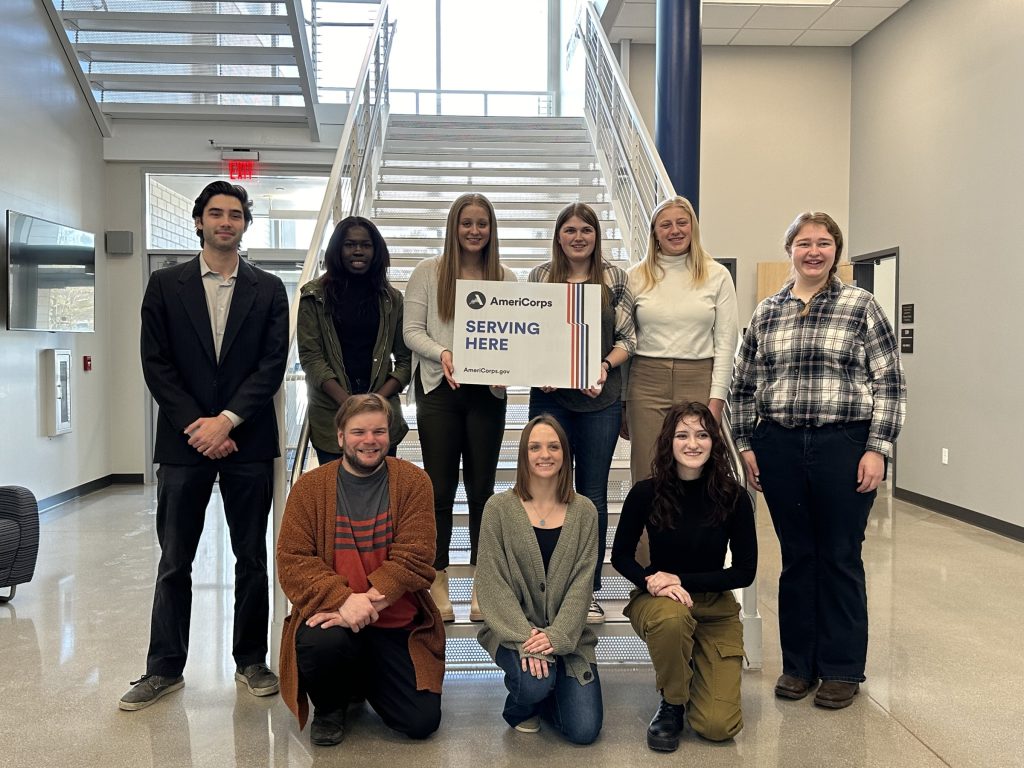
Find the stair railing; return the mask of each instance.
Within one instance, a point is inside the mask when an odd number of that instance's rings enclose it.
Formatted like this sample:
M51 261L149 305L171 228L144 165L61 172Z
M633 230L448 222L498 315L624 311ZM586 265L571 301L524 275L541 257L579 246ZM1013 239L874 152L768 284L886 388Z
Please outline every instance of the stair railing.
M623 75L601 23L600 15L592 0L587 0L580 14L575 34L581 43L585 57L585 93L584 112L610 192L618 221L632 262L646 253L651 214L658 203L676 193ZM761 619L757 609L757 581L742 590L741 601L747 659L750 668L760 668L762 663ZM731 435L730 410L727 403L722 420L722 430L736 476L756 504L756 495L747 483L745 469Z
M323 272L324 249L335 223L350 215L357 215L367 210L374 194L373 184L380 166L389 104L388 66L391 47L397 24L388 20L388 0L381 0L377 16L356 82L345 123L299 280L300 287ZM299 365L296 334L299 297L297 293L290 307L288 364L284 384L275 401L283 444L282 456L275 464L274 502L274 542L276 538L289 489L303 471L310 446L304 375ZM275 626L282 621L288 609L284 596L276 587L274 606Z

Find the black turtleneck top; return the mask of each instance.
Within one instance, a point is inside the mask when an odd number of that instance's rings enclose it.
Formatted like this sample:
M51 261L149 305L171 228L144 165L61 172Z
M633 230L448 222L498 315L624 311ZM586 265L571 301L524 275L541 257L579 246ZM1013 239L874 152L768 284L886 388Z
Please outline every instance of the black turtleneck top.
M380 318L379 298L367 276L349 274L341 295L340 306L331 308L331 316L340 345L345 372L353 394L368 392L371 384L374 348L378 337Z
M647 479L639 482L631 489L623 505L610 557L616 570L640 588L646 589L645 576L661 571L677 575L687 592L721 592L748 586L756 575L757 545L753 510L748 493L740 493L736 505L723 524L707 525L712 506L706 494L704 480L682 481L684 503L676 516L674 528L659 530L648 521L653 510L654 480ZM650 542L651 565L645 569L635 558L637 544L645 526ZM729 568L724 567L727 547L731 550L732 558Z

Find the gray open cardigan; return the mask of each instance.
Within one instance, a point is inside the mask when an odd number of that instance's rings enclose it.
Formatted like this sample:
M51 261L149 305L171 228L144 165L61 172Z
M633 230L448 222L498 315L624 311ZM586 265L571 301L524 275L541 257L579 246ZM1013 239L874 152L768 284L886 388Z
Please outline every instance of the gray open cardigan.
M597 555L597 511L590 500L577 493L569 504L559 538L546 573L535 534L528 516L519 498L510 490L491 497L485 506L481 528L475 586L485 624L478 634L479 643L493 658L502 646L523 655L541 655L523 653L522 646L533 627L543 630L549 639L556 655L564 658L568 674L583 685L594 679L586 674L596 661L595 652L597 638L585 622L592 597L592 584Z

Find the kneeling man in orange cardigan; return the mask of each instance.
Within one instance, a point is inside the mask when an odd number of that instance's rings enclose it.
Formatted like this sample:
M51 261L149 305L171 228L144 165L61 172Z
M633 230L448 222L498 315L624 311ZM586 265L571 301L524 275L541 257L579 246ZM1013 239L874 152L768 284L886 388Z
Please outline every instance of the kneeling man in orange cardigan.
M337 412L336 423L342 458L304 474L289 494L277 544L277 561L280 584L293 607L284 624L280 657L281 695L304 728L311 700L315 711L309 735L314 745L332 746L344 739L346 710L351 702L365 699L389 727L417 739L427 738L440 724L440 698L444 667L445 631L438 611L428 592L434 577L435 533L432 486L425 472L407 461L388 457L390 405L377 394L350 396Z

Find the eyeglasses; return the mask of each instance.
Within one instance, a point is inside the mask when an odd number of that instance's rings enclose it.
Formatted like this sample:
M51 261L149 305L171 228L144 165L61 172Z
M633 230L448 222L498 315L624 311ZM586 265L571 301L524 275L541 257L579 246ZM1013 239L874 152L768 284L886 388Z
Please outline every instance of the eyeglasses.
M352 250L358 247L363 250L371 250L373 247L373 242L368 240L364 241L357 241L345 240L342 244L343 249Z

